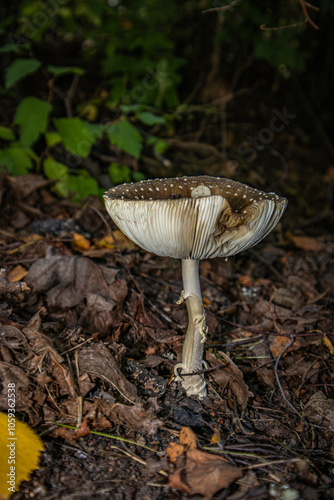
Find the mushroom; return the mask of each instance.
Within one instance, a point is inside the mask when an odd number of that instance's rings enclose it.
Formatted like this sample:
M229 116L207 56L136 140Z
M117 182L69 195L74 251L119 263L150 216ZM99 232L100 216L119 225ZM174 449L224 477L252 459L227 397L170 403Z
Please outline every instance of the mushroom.
M161 256L166 256L182 260L183 290L178 304L186 300L189 322L182 350L182 362L175 366L175 375L188 396L194 395L201 399L206 395L206 385L203 373L203 354L207 331L199 278L199 260L217 257L229 257L257 244L276 226L286 207L287 200L273 193L266 193L230 179L206 176L188 177L146 180L135 183L119 185L110 189L104 196L107 211L115 223L126 236L145 250Z

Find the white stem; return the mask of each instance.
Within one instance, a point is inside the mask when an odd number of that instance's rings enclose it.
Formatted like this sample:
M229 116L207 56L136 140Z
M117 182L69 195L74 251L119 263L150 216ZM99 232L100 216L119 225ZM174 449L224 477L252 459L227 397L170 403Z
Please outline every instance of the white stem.
M199 261L188 259L182 261L182 273L184 289L184 294L183 296L186 301L188 313L189 321L182 352L182 363L177 364L174 370L181 372L178 378L182 382L182 386L185 390L188 396L194 395L202 399L206 394L206 384L203 375L199 374L182 377L182 373L193 373L203 370L203 355L205 338L205 334L207 330L205 319L205 313L203 305L199 277Z

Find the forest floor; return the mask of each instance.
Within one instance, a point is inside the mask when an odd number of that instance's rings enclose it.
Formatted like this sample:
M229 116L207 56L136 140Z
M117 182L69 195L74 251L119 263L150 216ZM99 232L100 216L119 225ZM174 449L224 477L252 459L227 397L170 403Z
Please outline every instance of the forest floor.
M81 207L53 195L51 182L35 174L12 179L3 173L0 180L0 205L3 223L0 232L0 254L3 270L0 278L1 372L0 410L7 411L7 384L16 383L16 416L30 424L45 442L39 467L14 495L12 499L60 499L72 500L110 498L117 500L217 499L252 499L313 500L334 498L334 422L333 245L333 212L329 209L334 177L333 169L317 170L318 158L292 144L288 152L290 167L281 183L267 180L280 177L267 168L259 176L251 167L236 178L262 189L268 187L289 198L289 208L275 231L258 246L227 261L216 259L200 263L200 274L209 330L206 346L208 396L201 402L185 396L171 377L182 347L187 318L185 305L176 305L182 288L180 262L146 253L127 240L110 221L99 200L90 200ZM262 175L264 187L257 184Z

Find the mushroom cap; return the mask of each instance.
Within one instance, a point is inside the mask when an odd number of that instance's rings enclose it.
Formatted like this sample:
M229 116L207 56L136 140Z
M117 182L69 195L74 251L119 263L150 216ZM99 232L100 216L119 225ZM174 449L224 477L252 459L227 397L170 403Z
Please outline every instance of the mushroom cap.
M179 259L194 259L198 260L216 257L226 257L234 255L257 244L276 226L286 207L287 200L273 193L266 193L230 179L207 176L187 177L147 180L136 183L119 185L110 189L104 196L107 211L120 230L129 238L144 249L160 256L167 256Z

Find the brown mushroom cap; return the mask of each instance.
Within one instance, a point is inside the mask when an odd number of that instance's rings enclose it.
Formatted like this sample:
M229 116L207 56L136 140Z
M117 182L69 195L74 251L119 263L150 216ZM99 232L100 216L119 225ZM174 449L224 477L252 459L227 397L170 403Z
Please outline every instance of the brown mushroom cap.
M275 227L286 207L287 200L273 193L266 193L229 179L205 176L147 180L136 183L119 185L110 189L104 196L107 210L118 227L132 240L146 250L161 256L167 256L180 259L200 259L231 256L255 245L261 240Z

